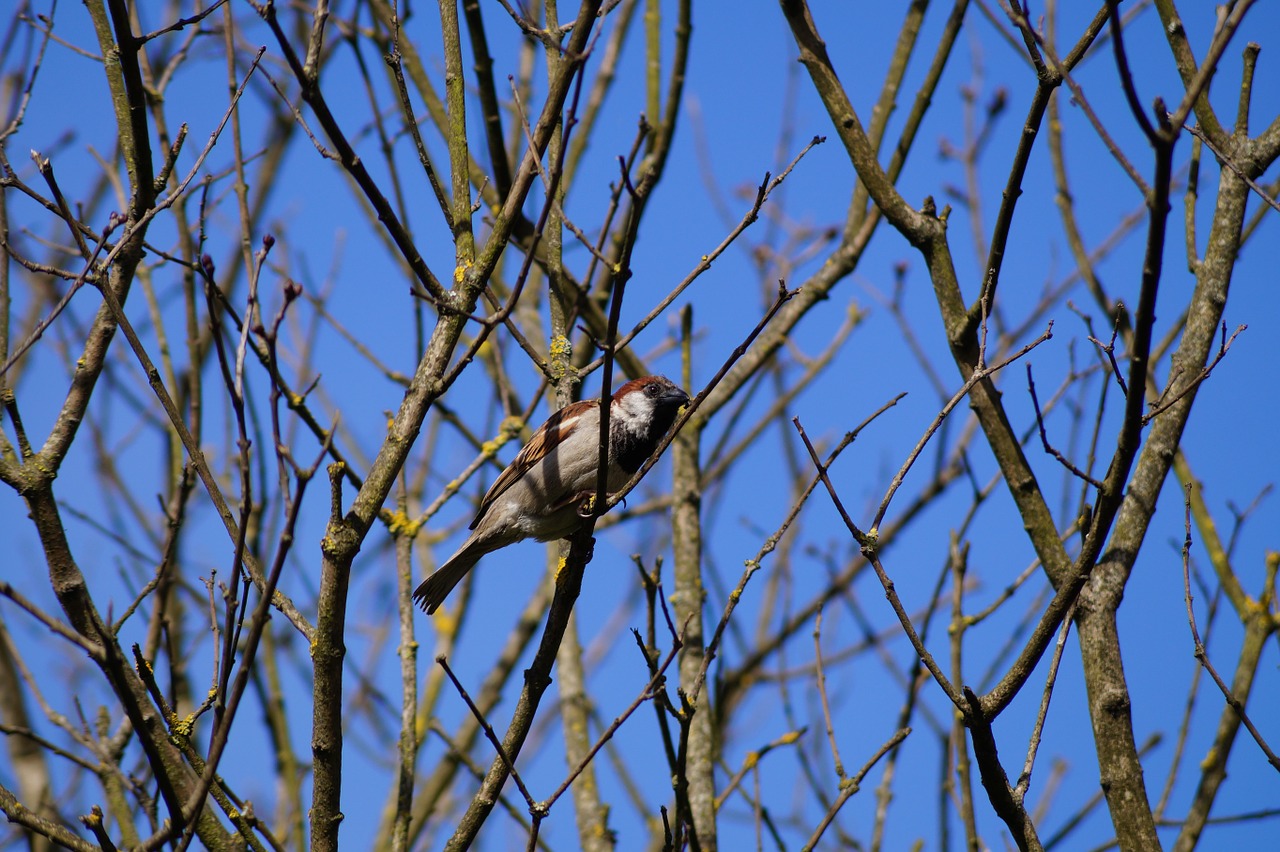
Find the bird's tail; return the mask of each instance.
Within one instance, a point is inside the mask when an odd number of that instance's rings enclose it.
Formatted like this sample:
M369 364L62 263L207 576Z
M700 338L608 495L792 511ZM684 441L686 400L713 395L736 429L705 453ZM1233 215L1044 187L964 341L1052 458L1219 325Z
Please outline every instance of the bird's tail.
M478 542L468 541L464 546L418 586L413 595L413 599L428 615L433 614L452 590L489 549L477 546Z

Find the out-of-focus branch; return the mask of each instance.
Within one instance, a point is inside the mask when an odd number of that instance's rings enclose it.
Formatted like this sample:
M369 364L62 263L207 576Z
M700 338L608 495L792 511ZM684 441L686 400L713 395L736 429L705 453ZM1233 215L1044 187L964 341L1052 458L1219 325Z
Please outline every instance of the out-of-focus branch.
M6 787L0 784L0 809L9 821L25 827L33 833L34 842L39 843L38 837L44 837L74 852L101 852L100 846L87 842L65 827L28 808Z
M678 434L673 451L673 496L672 525L675 592L672 598L676 623L680 625L686 643L678 661L681 691L688 697L687 712L691 712L685 768L692 829L690 840L691 848L711 852L718 848L715 800L715 768L719 758L721 732L714 727L714 715L709 696L694 698L701 679L705 657L703 615L706 592L703 583L703 558L700 471L701 423L688 423ZM691 364L685 359L685 385L691 379Z
M0 804L9 821L16 822L17 803L26 803L23 808L34 817L56 825L62 821L56 807L53 782L46 756L47 746L32 738L16 732L32 730L11 638L3 620L0 620L0 720L5 728L7 751L13 774L16 778L18 795L14 797L6 791L0 794ZM47 852L52 848L47 839L33 832L29 837L31 852Z

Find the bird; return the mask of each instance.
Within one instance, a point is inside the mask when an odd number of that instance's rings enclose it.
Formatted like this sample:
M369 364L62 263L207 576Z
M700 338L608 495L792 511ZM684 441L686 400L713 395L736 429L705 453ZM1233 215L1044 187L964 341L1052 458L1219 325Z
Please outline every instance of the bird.
M428 614L433 614L453 588L485 554L530 537L545 542L568 537L580 527L585 516L582 510L596 490L599 461L600 401L586 400L569 404L554 414L539 428L487 490L470 525L471 533L456 553L418 586L412 597ZM626 382L611 396L606 489L611 493L617 491L639 470L671 428L680 409L689 402L689 394L664 376L649 375Z

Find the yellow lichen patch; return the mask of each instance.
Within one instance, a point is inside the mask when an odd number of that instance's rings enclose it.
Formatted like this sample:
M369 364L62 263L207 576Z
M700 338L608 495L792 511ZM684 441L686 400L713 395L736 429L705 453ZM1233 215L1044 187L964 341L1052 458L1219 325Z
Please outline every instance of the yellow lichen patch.
M498 434L492 439L481 444L481 452L487 457L492 458L501 447L507 443L514 435L518 434L523 425L523 419L516 417L507 417L500 426Z
M340 545L336 538L329 534L327 534L321 538L321 550L324 555L329 558L336 558L340 552Z
M461 285L465 277L466 271L473 265L469 262L465 262L455 266L454 277L454 281L455 285Z
M194 716L189 716L181 721L175 718L171 723L171 731L174 736L184 739L189 739L193 731L195 721Z
M565 335L556 335L550 340L549 352L550 362L549 366L551 377L557 381L562 380L565 375L573 353L572 344Z
M420 526L419 522L408 517L407 513L401 510L392 513L388 527L389 532L393 535L404 535L412 538L416 535Z

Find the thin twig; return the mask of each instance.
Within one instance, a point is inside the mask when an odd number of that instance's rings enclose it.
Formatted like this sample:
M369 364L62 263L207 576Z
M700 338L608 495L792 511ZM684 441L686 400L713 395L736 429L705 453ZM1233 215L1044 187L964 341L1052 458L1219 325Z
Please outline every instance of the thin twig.
M1273 768L1280 772L1280 757L1271 749L1246 712L1243 704L1236 698L1231 689L1223 680L1212 664L1200 637L1195 617L1190 583L1189 556L1192 542L1191 531L1191 505L1190 494L1193 486L1190 482L1185 485L1186 496L1184 500L1185 510L1185 535L1182 552L1185 606L1194 646L1194 656L1210 675L1222 693L1228 705L1234 710Z
M436 659L470 710L499 756L504 762L509 773L532 811L536 807L536 803L515 767L513 760L507 753L494 730L451 669L445 656L440 654Z
M1029 362L1026 366L1028 384L1028 388L1036 415L1037 424L1043 448L1045 452L1051 455L1071 473L1095 488L1101 488L1102 484L1075 465L1049 442L1032 374L1032 366Z

